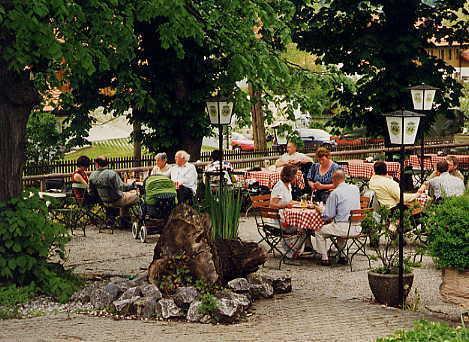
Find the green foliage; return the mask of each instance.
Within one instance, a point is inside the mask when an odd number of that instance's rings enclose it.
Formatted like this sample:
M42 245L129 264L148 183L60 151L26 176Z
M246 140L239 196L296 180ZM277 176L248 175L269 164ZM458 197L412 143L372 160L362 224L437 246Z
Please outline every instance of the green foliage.
M435 205L428 209L428 213L425 220L425 226L429 233L428 244L428 248L430 253L435 259L438 266L442 268L455 268L461 270L467 270L469 267L469 215L468 211L469 205L469 192L463 196L446 198L441 204Z
M2 243L0 247L0 282L13 283L20 286L35 284L38 290L54 297L61 301L65 301L73 292L77 285L75 278L65 272L61 266L48 263L48 259L52 257L65 258L65 244L70 240L65 227L50 220L45 202L39 198L37 193L25 192L18 198L12 198L6 203L0 203L0 239Z
M376 242L370 245L370 246L375 252L381 264L380 266L372 270L376 272L384 274L394 274L398 273L398 249L399 235L397 230L399 214L398 210L393 213L387 208L382 206L377 211L369 212L362 223L362 231L370 236L370 240ZM410 215L406 209L404 217L404 232L409 231L410 223ZM410 262L410 258L404 259L404 273L410 273L412 270L412 263Z
M32 112L28 120L27 129L26 136L27 134L26 157L26 162L35 163L49 163L57 160L63 157L63 151L62 147L65 142L64 141L56 127L56 119L53 114L44 112Z
M451 327L444 323L421 320L415 323L414 329L407 331L399 331L391 336L383 338L378 338L376 342L397 342L401 341L410 342L433 342L444 341L461 342L469 340L469 329L460 327L456 328Z
M161 291L165 294L171 294L179 287L193 285L195 281L193 276L188 266L189 258L185 254L181 254L176 256L169 259L165 268L165 273L161 275L159 279L156 282L156 284Z
M199 305L198 310L200 314L209 315L213 314L217 309L219 304L218 300L213 294L209 293L205 293L200 296L200 298L201 304Z
M36 294L37 290L34 284L30 284L32 285L21 287L17 287L16 285L12 285L4 286L0 287L0 319L4 319L19 318L20 314L19 315L18 304L22 304L28 302Z
M240 191L224 187L221 193L219 188L213 192L210 187L207 185L205 195L205 207L210 216L212 230L212 237L214 240L219 239L238 239L238 234L239 220L241 213L241 206L242 204Z
M324 2L304 0L295 2L296 7L294 35L293 40L297 43L299 48L319 56L318 63L326 65L341 65L341 71L349 75L359 75L355 88L337 88L333 96L345 110L338 113L333 117L332 126L347 127L357 127L366 126L371 135L386 135L383 113L403 108L413 109L410 95L407 86L424 83L441 88L435 100L438 105L436 110L427 114L428 119L424 122L425 128L432 123L433 117L436 113L447 114L449 109L457 106L462 86L451 75L455 69L439 59L429 55L424 49L436 46L429 39L437 41L447 39L463 43L467 37L467 23L461 20L450 26L441 25L442 21L456 19L456 12L465 5L465 0L445 1L436 1L433 7L419 0L349 1L332 0ZM422 24L415 25L422 20Z

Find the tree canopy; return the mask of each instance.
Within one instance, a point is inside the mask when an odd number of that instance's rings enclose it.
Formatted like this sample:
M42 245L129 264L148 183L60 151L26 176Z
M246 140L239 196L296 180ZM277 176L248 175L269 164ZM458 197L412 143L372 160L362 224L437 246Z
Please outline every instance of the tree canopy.
M436 100L436 109L426 121L427 128L436 112L447 114L449 108L457 106L461 91L461 85L451 78L453 68L442 61L426 53L425 49L434 46L434 42L444 39L450 43L467 39L468 22L457 20L458 12L464 5L464 0L441 1L437 0L429 3L417 0L346 1L340 0L318 1L306 1L296 0L294 40L300 48L318 55L320 63L340 65L343 72L357 77L356 89L339 89L334 95L347 110L334 117L333 123L341 127L355 127L366 126L370 134L380 135L386 131L380 114L402 108L412 109L408 86L424 83L440 88ZM451 21L453 25L442 25L446 21Z

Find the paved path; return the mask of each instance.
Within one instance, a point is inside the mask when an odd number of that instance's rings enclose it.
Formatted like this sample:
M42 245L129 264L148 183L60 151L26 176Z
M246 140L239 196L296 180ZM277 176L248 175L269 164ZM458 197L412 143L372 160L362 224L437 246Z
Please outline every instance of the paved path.
M358 258L354 268L358 270L351 273L347 267L322 267L312 260L302 261L300 265L284 265L280 271L276 269L279 260L270 258L261 272L272 274L287 274L292 277L293 290L291 294L277 296L272 300L256 301L252 308L252 313L244 322L234 325L205 325L180 322L144 321L118 321L108 318L102 318L62 313L29 319L0 321L0 341L274 341L373 341L377 337L389 334L396 330L411 327L415 320L424 317L428 318L426 307L431 306L449 308L438 299L439 271L435 270L430 259L425 259L424 268L415 270L414 288L418 289L417 295L413 293L410 299L422 312L402 311L387 308L373 303L366 276L366 260ZM132 239L129 232L116 231L114 235L98 234L93 230L89 230L86 238L77 237L69 244L70 256L67 265L75 268L80 273L132 274L147 266L152 258L154 243L142 244ZM257 240L255 228L251 220L243 220L240 235L247 240Z

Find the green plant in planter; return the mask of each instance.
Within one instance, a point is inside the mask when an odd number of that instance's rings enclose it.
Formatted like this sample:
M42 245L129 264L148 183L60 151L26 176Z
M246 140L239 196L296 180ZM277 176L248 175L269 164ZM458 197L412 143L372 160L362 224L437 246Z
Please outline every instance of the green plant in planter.
M214 240L219 239L238 239L238 232L239 220L241 213L241 204L242 204L240 191L226 187L220 193L220 188L215 191L211 191L210 187L207 186L205 196L205 207L210 216L212 229L212 237Z
M369 234L371 241L380 242L380 243L371 244L370 247L374 250L381 265L373 269L374 272L384 274L398 274L398 244L399 240L398 227L398 223L399 211L392 212L389 208L381 206L378 211L370 212L362 222L362 231ZM411 227L409 211L405 211L404 218L404 231L410 231L406 227ZM404 273L412 273L410 258L406 258L404 262Z
M469 194L467 191L463 196L446 198L442 203L433 206L428 209L428 213L425 219L425 226L429 234L428 239L428 249L430 254L434 259L438 267L445 268L453 268L461 271L469 269Z

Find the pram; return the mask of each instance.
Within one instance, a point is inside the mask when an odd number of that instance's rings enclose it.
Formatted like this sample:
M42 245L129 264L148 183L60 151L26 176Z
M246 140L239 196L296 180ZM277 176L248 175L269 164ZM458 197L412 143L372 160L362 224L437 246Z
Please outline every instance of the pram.
M168 177L161 175L153 175L146 178L141 189L143 201L141 201L141 217L132 223L132 234L135 239L139 239L143 242L146 242L146 236L153 234L160 234L167 221L172 210L177 205L177 197L175 185Z

